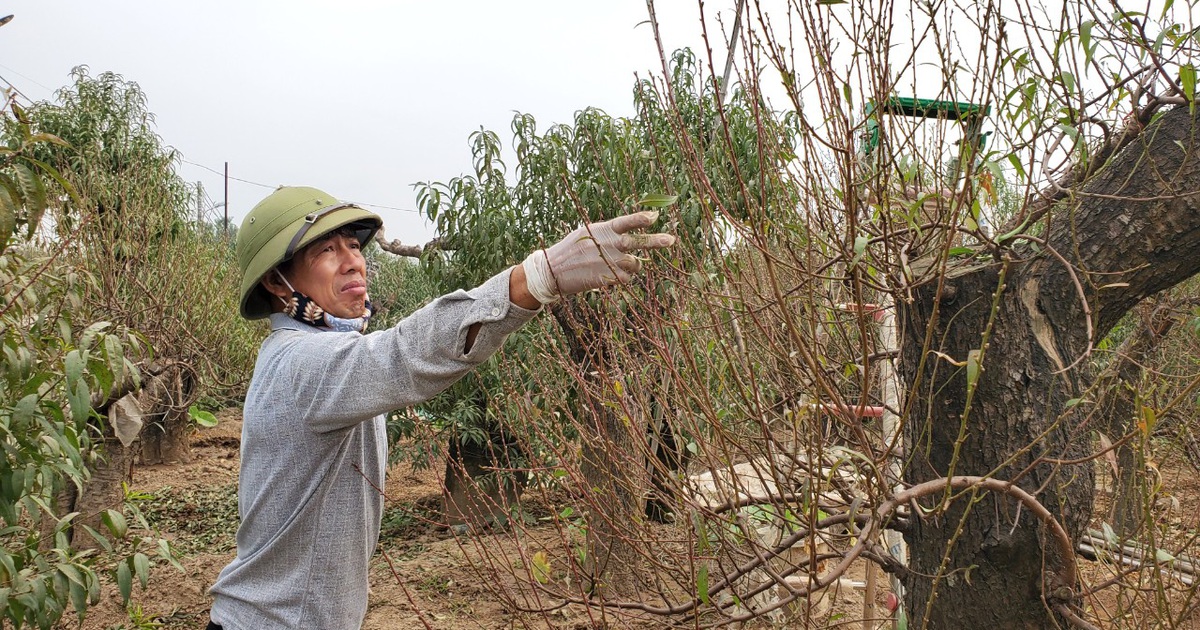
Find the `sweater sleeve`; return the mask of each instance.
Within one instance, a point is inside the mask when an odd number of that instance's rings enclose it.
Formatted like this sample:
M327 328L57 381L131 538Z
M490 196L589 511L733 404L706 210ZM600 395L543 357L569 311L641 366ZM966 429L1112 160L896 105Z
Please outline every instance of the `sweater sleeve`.
M264 343L264 350L276 345L277 377L291 381L270 387L276 395L293 397L288 401L300 411L302 421L313 431L324 432L345 428L387 412L426 401L443 390L495 353L508 335L532 319L539 311L527 310L509 302L509 269L469 291L457 291L434 300L391 328L366 334L293 330L275 330L278 344ZM468 353L464 351L468 329L477 322L481 326ZM272 324L285 321L282 315L275 315Z

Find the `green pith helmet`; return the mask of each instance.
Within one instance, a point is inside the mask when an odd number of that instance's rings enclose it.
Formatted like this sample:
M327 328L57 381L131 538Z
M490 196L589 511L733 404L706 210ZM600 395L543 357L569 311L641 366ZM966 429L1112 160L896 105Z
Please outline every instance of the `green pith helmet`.
M266 318L271 312L270 300L274 298L260 283L261 278L269 271L318 238L348 224L362 225L358 237L364 247L383 224L378 215L349 203L343 203L326 193L311 187L280 187L256 205L244 219L237 235L236 252L241 273L240 314L247 319Z

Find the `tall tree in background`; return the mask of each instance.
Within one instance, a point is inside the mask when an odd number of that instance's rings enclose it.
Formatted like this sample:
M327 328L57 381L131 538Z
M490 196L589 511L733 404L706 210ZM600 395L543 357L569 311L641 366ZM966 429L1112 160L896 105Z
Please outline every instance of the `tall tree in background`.
M104 459L97 462L91 479L76 492L67 486L59 505L63 513L79 511L92 523L104 509L119 503L134 460L146 463L180 462L190 460L189 437L193 427L189 410L201 394L214 399L235 394L244 384L251 364L255 333L236 314L236 273L227 244L202 234L190 223L193 189L174 172L178 155L156 135L146 96L136 84L108 71L93 77L84 66L73 70L73 84L57 92L55 101L33 104L28 115L38 129L64 139L64 145L41 145L37 157L54 168L78 195L51 195L49 227L64 246L63 262L94 279L75 310L80 317L106 321L136 333L141 342L128 359L139 369L114 384L113 396L96 398L96 410L109 419L98 427L104 431Z
M157 350L170 349L168 359L185 363L220 396L235 394L245 381L253 350L242 346L256 337L249 326L228 313L235 299L227 288L237 283L236 270L230 263L230 247L207 230L192 230L193 187L175 172L180 155L157 135L147 96L136 83L110 71L93 76L84 65L73 70L73 83L58 92L54 101L34 104L30 113L39 128L65 139L71 146L45 148L40 157L60 171L79 193L79 200L65 199L56 206L55 227L60 236L87 222L75 243L79 257L102 282L103 290L88 300L88 306L141 332ZM205 308L179 308L201 299Z

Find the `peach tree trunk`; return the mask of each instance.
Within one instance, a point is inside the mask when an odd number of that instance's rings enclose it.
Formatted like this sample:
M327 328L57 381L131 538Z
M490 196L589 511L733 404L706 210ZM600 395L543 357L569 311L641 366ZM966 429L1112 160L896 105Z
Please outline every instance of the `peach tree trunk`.
M1034 494L1077 540L1090 520L1094 488L1093 461L1080 459L1092 454L1094 430L1102 427L1083 424L1088 402L1078 402L1088 385L1080 357L1141 299L1186 280L1200 269L1200 166L1196 117L1185 107L1167 112L1048 215L1041 245L1026 238L948 270L941 288L936 282L912 289L911 300L897 301L903 334L901 369L911 391L904 436L907 444L905 482L915 483L950 475L984 475L1013 482ZM1012 500L985 492L942 502L924 500L906 537L910 550L910 571L905 574L905 605L912 628L1045 628L1070 626L1055 605L1071 603L1078 576L1063 574L1063 552L1051 543L1043 526ZM982 368L968 406L968 370L929 352L935 350L959 363L980 355Z
M193 427L188 411L188 402L192 400L196 384L191 374L178 363L172 363L153 377L139 396L139 401L147 415L148 422L140 437L142 443L140 463L144 465L188 463L192 461L190 439Z
M557 304L552 311L565 336L573 362L577 365L583 381L579 425L580 434L581 472L587 484L579 503L585 506L587 530L586 553L582 567L590 594L597 598L629 596L637 591L642 563L633 542L644 519L650 476L645 460L648 420L637 404L631 404L622 388L613 386L622 379L612 358L611 337L605 330L607 318L579 300L573 300L568 304Z

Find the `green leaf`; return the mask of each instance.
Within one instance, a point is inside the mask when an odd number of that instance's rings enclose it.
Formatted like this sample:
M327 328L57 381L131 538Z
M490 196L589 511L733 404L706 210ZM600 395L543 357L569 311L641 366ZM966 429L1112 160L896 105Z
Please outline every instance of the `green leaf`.
M88 568L88 592L89 602L92 604L98 603L100 597L101 587L100 581L96 575Z
M1010 164L1012 164L1016 172L1020 178L1024 178L1026 176L1024 168L1020 160L1016 154L1009 154L1008 157Z
M1080 44L1084 52L1085 58L1085 63L1090 63L1094 49L1091 45L1091 34L1094 24L1094 20L1085 20L1080 26L1079 36L1080 40Z
M114 336L105 336L103 344L103 354L107 361L109 370L112 376L114 385L120 387L125 380L125 369L124 350L118 338Z
M85 351L89 350L99 335L113 324L107 321L99 321L88 326L80 335L80 348Z
M861 257L865 251L869 241L867 237L862 235L860 235L855 237L854 246L854 252L857 257Z
M121 562L117 564L116 571L117 575L116 578L119 590L121 594L123 605L127 605L130 599L132 591L132 573L128 562Z
M968 352L968 356L966 362L967 384L968 390L972 390L976 387L981 370L980 361L982 352L978 349L973 349Z
M64 372L68 386L72 385L81 378L83 373L86 362L80 351L77 349L69 352L64 359Z
M697 573L697 595L703 604L709 604L709 573L707 565L701 565Z
M1030 219L1026 218L1022 223L1012 230L997 237L996 242L1002 245L1007 241L1021 234L1026 227Z
M1191 64L1183 64L1179 69L1181 87L1185 97L1190 102L1194 102L1196 92L1197 74L1195 66Z
M77 614L79 621L82 622L88 605L88 591L86 586L72 581L69 585L69 595L71 603Z
M58 145L67 148L71 148L71 144L54 134L42 132L32 134L29 139L32 142L45 142Z
M44 162L27 156L23 156L24 160L38 167L43 173L56 181L70 197L74 201L79 202L79 195L73 184L64 178L55 168Z
M186 572L185 568L179 562L168 541L160 538L157 544L157 550L158 556L166 560L180 571L182 572Z
M1101 524L1102 534L1106 542L1114 545L1119 544L1119 539L1111 525L1106 522Z
M210 428L217 426L218 421L214 414L204 410L195 405L191 405L188 410L189 416L196 424L203 427Z
M9 241L16 228L17 203L12 197L10 192L4 188L0 188L0 254L6 250Z
M134 554L133 558L133 562L136 574L139 579L142 588L145 589L148 583L150 565L149 558L143 553L139 552Z
M90 392L86 381L82 379L76 380L75 387L69 389L69 393L68 400L71 412L72 420L77 423L84 421L89 416L91 409Z
M1155 409L1144 404L1141 408L1140 417L1137 424L1142 433L1145 438L1149 438L1153 432L1157 423L1157 415Z
M108 538L102 535L94 529L87 525L83 524L77 524L76 526L81 528L96 542L98 546L106 552L111 553L113 549L112 545Z
M42 216L47 206L47 194L44 182L27 164L14 164L14 170L17 175L17 179L21 186L24 197L24 204L27 212L26 221L27 236L32 237L38 227Z
M116 538L123 538L126 536L128 529L125 517L119 512L115 510L109 509L103 511L101 515L101 521Z
M37 411L38 401L40 397L36 394L29 394L20 400L13 409L12 421L14 425L19 426L24 425L32 421Z
M1163 549L1155 549L1155 558L1156 562L1161 563L1170 563L1176 560L1175 556Z
M67 563L58 564L58 571L71 582L77 584L83 588L86 584L85 579L77 567Z
M670 206L676 203L678 199L678 195L670 195L655 193L644 194L635 205L647 207L665 207Z
M1060 76L1065 88L1068 92L1074 92L1076 80L1074 74L1066 71L1063 71Z

